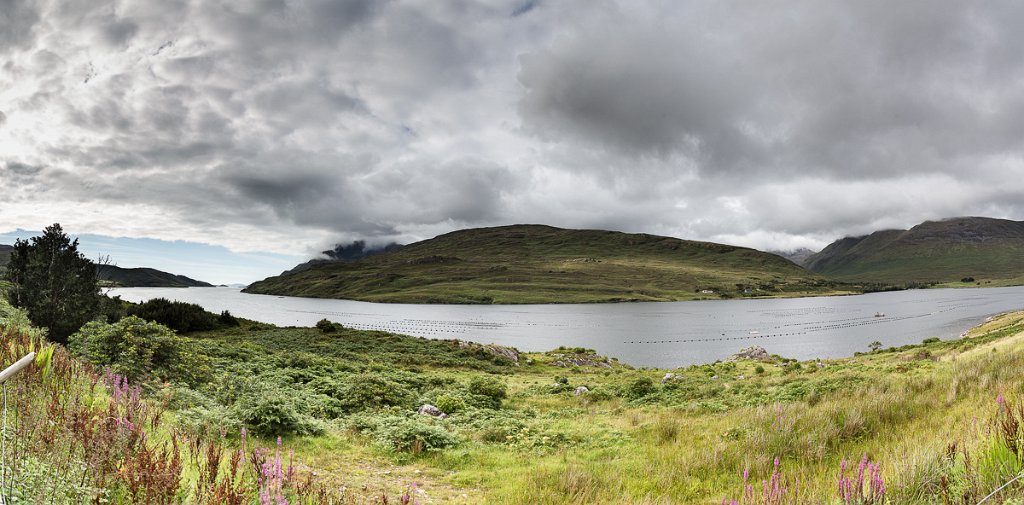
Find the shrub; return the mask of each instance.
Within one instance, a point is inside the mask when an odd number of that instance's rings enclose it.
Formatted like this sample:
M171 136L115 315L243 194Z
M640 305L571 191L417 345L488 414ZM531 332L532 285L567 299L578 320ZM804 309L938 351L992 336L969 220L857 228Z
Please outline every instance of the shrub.
M315 326L318 329L323 333L332 333L336 331L335 323L325 318L318 321Z
M117 373L126 377L132 382L152 378L164 381L181 381L191 384L200 383L209 373L208 358L198 353L191 344L164 326L132 315L115 323L90 322L69 338L69 347L72 353L98 366L108 366Z
M449 414L455 413L464 410L468 407L467 401L461 396L454 393L443 393L436 398L435 402L435 406L442 411Z
M233 416L250 428L253 433L262 436L270 437L291 434L305 435L323 433L323 427L313 419L302 413L306 408L290 391L269 387L257 393L243 396L235 405L232 411Z
M440 427L426 424L430 421L422 416L411 418L393 416L381 419L372 435L374 441L383 447L396 452L407 452L415 454L456 446L460 441L457 436Z
M141 304L130 306L127 310L128 314L137 316L143 319L160 323L178 332L185 333L192 331L199 331L215 329L218 325L218 317L202 308L200 305L189 303L168 300L164 298L155 298Z
M656 391L656 388L652 379L648 377L641 377L634 380L627 385L623 392L623 396L629 399L635 400L646 396Z
M411 403L413 399L413 392L404 385L377 374L365 373L351 376L338 393L337 397L348 411L354 411L391 406L404 406Z
M467 388L468 392L472 395L482 397L483 402L474 402L487 404L493 408L501 408L502 400L507 397L507 387L504 382L494 377L481 376L472 378Z

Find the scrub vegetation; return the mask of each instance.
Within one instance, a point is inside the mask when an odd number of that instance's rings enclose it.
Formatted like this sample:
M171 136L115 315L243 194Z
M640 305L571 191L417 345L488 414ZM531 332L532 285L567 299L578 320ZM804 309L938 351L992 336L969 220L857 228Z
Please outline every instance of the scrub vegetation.
M776 356L760 361L719 362L672 370L636 369L582 348L563 348L544 353L517 354L504 348L352 330L325 321L313 328L283 328L204 312L216 327L181 333L139 317L139 305L107 302L106 322L89 323L69 339L74 359L56 347L60 367L78 370L63 378L59 396L80 395L68 405L114 410L145 433L145 449L109 426L114 464L107 473L81 470L91 464L85 447L69 449L82 484L68 496L106 496L117 504L152 495L154 503L189 501L220 486L242 486L247 497L231 503L258 503L272 480L291 500L318 488L305 503L331 496L338 503L588 503L974 503L1024 469L1024 385L1024 314L1000 315L961 339L870 351L847 359L799 362ZM24 447L16 484L59 478L61 463L46 459L57 452ZM152 466L177 471L180 479L141 491L123 477L141 453ZM9 306L4 317L5 329L5 364L37 332ZM56 384L39 370L18 382L20 388L38 388L14 401L37 405L41 416ZM282 461L278 477L266 477L250 462L255 446L273 473L275 456ZM1013 483L996 496L996 503L1014 503L1024 487ZM184 304L168 312L183 320L199 319L200 308ZM217 485L207 485L210 464L204 458L217 456ZM416 413L426 403L448 414L443 418ZM134 400L147 414L129 414ZM54 430L58 439L75 431ZM302 489L302 477L317 483Z

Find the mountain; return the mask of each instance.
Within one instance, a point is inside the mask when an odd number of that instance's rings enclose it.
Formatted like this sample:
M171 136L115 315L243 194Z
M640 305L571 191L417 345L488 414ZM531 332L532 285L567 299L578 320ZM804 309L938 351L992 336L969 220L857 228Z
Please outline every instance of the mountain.
M282 273L282 275L297 273L308 269L320 264L334 262L350 262L383 253L397 250L403 246L393 242L383 246L367 248L364 241L358 240L348 244L336 244L333 249L322 251L322 254L327 258L318 258L312 259Z
M538 303L655 300L679 300L712 297L786 295L824 293L830 282L780 257L752 249L643 234L595 230L569 230L540 225L515 225L457 231L352 262L324 262L311 265L305 270L269 278L250 285L244 292L267 294L414 303Z
M97 267L97 279L101 281L107 281L121 287L213 287L208 283L150 268L123 268L111 265L102 265Z
M948 282L967 278L990 279L1008 279L1024 277L1024 222L978 217L961 217L937 221L927 221L907 230L885 230L859 237L848 237L838 240L807 259L806 267L811 270L837 279L894 283Z
M815 254L815 251L805 248L798 248L798 249L787 251L767 251L773 254L780 256L800 266L805 266L805 263L809 257Z
M213 287L208 283L150 268L123 268L111 265L97 266L97 280L105 281L120 287ZM0 275L6 267L14 247L9 245L0 245Z

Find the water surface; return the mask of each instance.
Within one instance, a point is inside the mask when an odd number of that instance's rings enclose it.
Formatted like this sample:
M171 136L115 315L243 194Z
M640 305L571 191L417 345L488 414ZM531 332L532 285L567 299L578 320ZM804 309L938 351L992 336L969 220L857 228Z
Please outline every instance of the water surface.
M324 318L358 329L379 330L431 338L450 338L512 346L524 351L547 351L562 345L588 347L632 365L670 368L724 359L745 346L759 345L774 354L801 359L844 357L866 349L876 339L886 347L917 343L928 337L953 338L992 315L1024 308L1024 287L999 288L911 290L855 296L602 304L518 305L434 305L392 304L248 294L233 288L119 288L110 293L135 302L160 297L199 304L212 312L227 310L237 316L283 326L311 326Z

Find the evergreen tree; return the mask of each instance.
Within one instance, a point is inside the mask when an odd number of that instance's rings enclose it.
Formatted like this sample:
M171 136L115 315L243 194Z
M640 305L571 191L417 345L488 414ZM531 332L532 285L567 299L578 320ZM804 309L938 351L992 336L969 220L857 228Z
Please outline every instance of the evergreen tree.
M5 276L13 285L10 291L11 303L18 307L24 308L35 325L48 328L50 340L66 344L68 337L96 315L99 305L99 292L96 277L96 265L78 251L78 240L71 240L63 231L59 223L46 228L42 236L16 241Z

